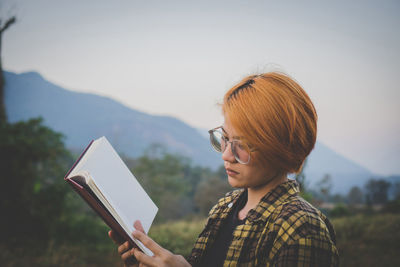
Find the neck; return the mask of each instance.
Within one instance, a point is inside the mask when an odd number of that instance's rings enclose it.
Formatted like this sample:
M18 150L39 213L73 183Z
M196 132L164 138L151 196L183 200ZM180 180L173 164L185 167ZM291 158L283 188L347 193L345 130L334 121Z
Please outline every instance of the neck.
M248 209L254 209L263 197L264 196L271 191L276 187L282 183L286 182L288 180L287 179L286 175L282 175L274 178L267 182L267 183L260 186L248 188L248 199L246 205Z

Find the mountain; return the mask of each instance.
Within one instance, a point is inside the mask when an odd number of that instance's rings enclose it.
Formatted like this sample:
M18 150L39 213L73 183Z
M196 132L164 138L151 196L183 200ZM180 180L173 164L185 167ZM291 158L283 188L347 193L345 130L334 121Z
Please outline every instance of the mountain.
M6 82L5 93L5 102L9 121L13 122L39 116L43 117L45 124L53 129L62 133L66 136L65 142L67 147L80 152L91 140L104 135L119 152L131 157L136 157L142 154L152 143L159 143L165 145L169 151L179 153L191 158L194 164L215 168L223 163L219 154L213 151L209 143L206 130L196 129L173 117L151 115L137 111L109 98L87 93L81 93L68 90L47 81L39 74L35 72L30 72L18 74L10 72L4 72ZM310 187L314 186L324 175L329 174L332 178L333 185L332 192L347 193L351 186L357 185L362 187L373 174L365 168L344 157L317 141L316 147L310 155L305 168L305 173Z
M199 132L194 128L173 117L151 115L131 109L112 99L92 94L74 92L48 82L42 76L35 72L30 72L19 74L4 72L6 84L5 91L5 102L9 121L14 122L40 116L44 118L45 124L53 129L62 133L66 136L65 142L68 147L78 151L85 147L90 140L105 135L119 152L131 157L136 157L143 154L144 150L154 143L164 144L172 152L177 152L191 158L194 163L205 166L216 167L222 164L219 155L212 150L207 139L203 138Z
M314 149L310 154L304 167L304 171L310 187L315 187L318 181L319 181L326 175L330 175L332 179L332 193L347 193L352 186L358 186L362 188L364 185L371 177L376 176L366 168L339 154L325 145L319 142L318 141Z

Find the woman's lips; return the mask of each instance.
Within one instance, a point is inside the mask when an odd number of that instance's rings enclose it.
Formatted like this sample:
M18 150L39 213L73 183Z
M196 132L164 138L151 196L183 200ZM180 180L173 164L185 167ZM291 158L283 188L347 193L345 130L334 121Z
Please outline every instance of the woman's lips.
M229 168L226 168L226 172L229 176L233 176L239 174L239 173Z

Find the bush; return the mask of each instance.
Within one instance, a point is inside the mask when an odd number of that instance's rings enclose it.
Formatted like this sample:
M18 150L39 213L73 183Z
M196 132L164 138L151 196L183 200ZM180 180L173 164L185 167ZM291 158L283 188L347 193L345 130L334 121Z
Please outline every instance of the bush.
M385 212L396 213L400 213L400 199L396 199L389 202L383 207L382 211Z
M205 225L205 219L200 219L196 220L194 219L189 221L185 221L185 220L167 223L158 225L154 225L149 232L149 236L159 244L163 247L169 250L175 254L179 254L185 257L189 256L196 240L198 236L203 229Z
M330 211L329 210L329 215L332 217L340 217L347 216L351 213L350 212L348 208L345 204L341 203L337 203L334 208Z
M337 246L339 251L341 266L400 266L400 256L398 252L400 241L400 214L379 214L367 215L359 214L354 216L337 218L332 220L337 236Z

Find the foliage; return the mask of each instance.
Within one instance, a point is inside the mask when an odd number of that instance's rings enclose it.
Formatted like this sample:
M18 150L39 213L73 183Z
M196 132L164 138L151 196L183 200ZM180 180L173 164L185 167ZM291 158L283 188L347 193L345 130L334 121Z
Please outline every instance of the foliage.
M69 187L62 178L73 162L71 155L64 147L62 135L44 126L42 119L34 119L13 124L0 123L0 163L2 184L8 184L0 188L1 210L9 216L0 221L2 229L6 229L0 243L0 261L9 266L37 265L42 266L106 266L119 264L120 260L115 251L116 247L107 236L108 228ZM188 159L168 153L157 145L149 149L148 153L135 160L130 159L126 160L141 183L149 193L160 209L157 222L176 219L195 213L200 209L194 204L194 197L199 190L207 190L206 179L217 179L222 185L222 170L215 172L209 169L191 165ZM156 234L161 242L169 242L172 249L184 243L186 250L192 246L196 230L182 226L183 232L187 231L187 241L165 236L172 232L165 228L165 234ZM222 196L225 192L217 192L214 193ZM26 257L20 258L21 253ZM211 197L205 194L204 198ZM214 186L211 182L208 186Z
M176 218L180 218L191 211L192 204L188 196L192 189L190 184L185 174L187 164L184 158L166 153L165 153L159 157L153 158L148 155L144 155L136 160L132 169L132 171L155 203L159 208L159 212L157 216L157 220L160 221L170 220Z
M62 135L44 126L41 119L34 119L13 124L0 123L0 165L2 184L7 184L0 189L1 209L7 216L0 223L5 230L0 243L0 261L6 266L99 266L122 265L115 246L107 236L108 228L69 187L62 178L67 170L72 164L72 157L64 147ZM175 253L188 256L195 241L205 224L204 216L216 201L231 189L226 180L226 174L223 167L215 171L197 166L192 166L188 159L168 152L160 146L150 147L146 154L136 159L124 159L133 172L160 209L158 217L149 234L159 244ZM386 204L383 209L384 213L376 214L372 209L370 215L361 214L350 217L354 210L343 204L338 204L329 212L336 231L342 266L373 266L379 264L387 266L399 265L400 261L395 249L400 240L400 205L398 199L387 202L387 183L371 179L365 188L370 200ZM361 189L353 188L348 194L349 203L359 203ZM309 200L313 198L312 192L305 189L305 175L301 180L303 190L301 194ZM343 199L337 195L338 201Z
M397 198L393 200L388 202L383 208L382 212L396 213L400 214L400 199L398 198Z
M393 184L394 198L395 199L400 200L400 182L396 182Z
M339 203L335 205L333 209L329 211L329 215L332 217L339 217L348 216L350 213L350 211L346 205L342 203Z
M340 193L337 193L331 196L330 197L330 201L334 203L343 203L347 202L347 200L346 196L341 195Z
M308 158L306 158L300 170L300 172L295 175L295 180L298 182L300 191L300 196L304 199L309 202L312 202L313 198L313 197L312 193L308 190L308 188L305 175L304 170L307 164Z
M83 245L78 243L74 244L70 243L62 244L56 244L55 242L51 242L44 248L36 246L32 242L16 247L12 250L5 244L0 244L0 260L3 266L8 267L31 266L43 266L41 267L64 266L90 267L123 266L114 245L110 242L110 246L100 246L96 244Z
M371 203L378 204L385 204L388 200L388 190L390 186L390 183L383 179L370 179L365 186L366 192L367 205L368 204L373 204Z
M372 215L359 214L354 216L337 218L332 220L337 236L337 245L340 256L340 266L400 266L400 257L398 253L400 238L400 214L384 214L376 213Z
M0 123L0 159L1 181L3 185L0 190L1 210L8 215L5 219L0 221L1 229L7 229L3 235L4 239L9 241L36 237L46 241L56 230L56 221L64 210L65 204L64 198L66 193L66 188L61 185L63 182L62 178L65 173L69 155L62 142L62 135L42 125L42 119L32 119L26 122L19 122L14 124Z
M134 160L126 161L128 165L146 191L159 208L156 222L161 222L180 219L190 214L197 213L200 209L204 214L204 209L208 211L218 198L222 196L231 189L226 180L226 173L223 181L221 178L221 170L214 172L207 168L196 166L192 166L188 159L178 155L168 153L166 149L159 145L155 145L147 150L146 154ZM213 202L211 205L209 201Z
M43 125L42 119L32 119L25 122L19 122L12 124L4 122L0 123L0 170L2 174L0 178L3 185L0 189L0 202L2 213L6 215L0 222L3 232L0 244L0 262L6 266L64 266L88 266L87 262L109 262L117 257L112 257L115 253L115 247L106 235L107 228L101 220L90 211L87 207L62 179L68 169L72 164L71 156L64 146L61 134L55 132ZM96 259L101 251L110 256L110 260Z
M182 220L153 226L150 231L149 234L150 237L163 247L173 252L173 253L182 255L186 257L190 255L192 249L198 235L199 235L205 224L205 218L196 218L198 219Z
M306 190L306 177L304 171L305 168L307 164L308 158L306 158L301 167L300 172L295 175L295 180L298 182L299 186L301 192L305 192Z
M346 216L332 219L331 221L335 229L337 240L337 246L340 256L340 266L400 266L400 257L398 253L398 245L400 242L400 214L387 214L375 213L372 215L359 214L354 216ZM196 238L203 228L205 224L205 219L180 221L158 225L153 227L150 233L153 239L160 243L164 247L174 252L185 256L189 255Z
M210 210L217 202L221 197L224 197L225 193L232 190L231 186L229 184L226 179L224 180L214 176L209 178L202 181L199 186L194 199L197 206L201 215L207 215Z
M319 189L319 192L323 199L321 200L326 201L329 199L330 193L331 190L333 185L332 182L332 178L330 174L325 174L317 184L317 188Z
M351 205L359 204L363 203L364 194L363 193L361 189L357 186L353 186L350 190L347 196L348 203Z

